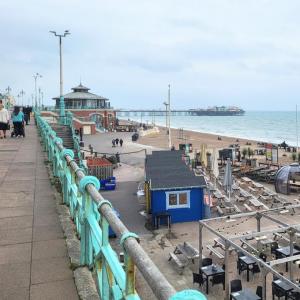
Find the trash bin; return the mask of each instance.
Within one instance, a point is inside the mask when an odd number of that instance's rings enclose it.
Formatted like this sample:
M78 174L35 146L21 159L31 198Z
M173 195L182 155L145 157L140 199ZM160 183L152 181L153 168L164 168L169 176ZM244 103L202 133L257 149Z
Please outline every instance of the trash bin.
M134 133L132 136L132 141L137 141L139 137L138 133Z

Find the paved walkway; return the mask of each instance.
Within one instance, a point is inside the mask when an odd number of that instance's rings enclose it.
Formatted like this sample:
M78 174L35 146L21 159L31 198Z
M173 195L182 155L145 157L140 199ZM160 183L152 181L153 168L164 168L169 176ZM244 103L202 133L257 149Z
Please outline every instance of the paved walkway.
M69 261L65 241L56 210L54 196L44 163L44 158L35 126L31 125L26 127L27 138L0 140L0 299L78 299L77 292L73 278L73 273L69 267Z

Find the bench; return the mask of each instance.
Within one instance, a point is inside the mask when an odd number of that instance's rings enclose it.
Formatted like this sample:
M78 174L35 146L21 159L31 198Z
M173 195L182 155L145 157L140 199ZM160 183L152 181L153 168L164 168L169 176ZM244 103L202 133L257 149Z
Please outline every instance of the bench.
M289 239L281 234L279 233L273 233L274 237L273 239L276 240L280 240L281 239L286 241L289 242Z
M178 268L178 269L180 276L183 272L184 268L187 264L188 263L184 260L180 258L175 254L173 252L169 252L169 257L168 261L169 261L173 260L176 265Z
M251 187L248 188L248 189L250 193L255 194L257 194L257 190L255 188Z
M246 199L242 197L238 196L235 196L236 201L239 202L244 202Z
M246 204L244 204L244 208L245 207L247 211L252 212L253 211L252 208L251 208Z
M237 213L241 213L242 212L238 207L237 205L234 205L235 210Z
M214 246L208 245L206 246L209 251L210 249L210 254L211 256L213 252L218 258L223 259L224 259L224 255L219 252L214 248L212 247Z
M225 245L222 239L220 238L215 238L214 241L214 245L211 247L215 248L219 247L223 250L225 251ZM236 249L232 247L229 247L229 253L230 253Z
M220 206L216 206L218 212L220 216L224 215L224 213Z
M175 249L174 252L174 254L183 254L183 255L187 260L187 261L191 260L194 264L194 259L199 258L199 251L195 248L189 243L187 242L182 243L184 244L178 244Z

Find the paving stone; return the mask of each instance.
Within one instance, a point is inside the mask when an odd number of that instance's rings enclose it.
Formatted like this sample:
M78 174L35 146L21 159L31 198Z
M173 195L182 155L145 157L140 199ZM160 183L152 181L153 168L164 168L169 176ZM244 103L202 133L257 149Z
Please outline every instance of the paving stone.
M28 262L31 260L31 243L26 243L22 244L9 245L1 246L0 249L0 265L5 264L13 263Z
M62 257L67 256L67 252L66 243L64 239L57 239L55 240L50 240L34 242L33 244L32 253L32 259L41 259L45 258L45 259L57 257Z
M55 225L53 226L40 226L34 227L33 232L33 241L39 241L52 240L62 238L64 237L64 235L60 225Z
M59 258L54 258L38 260L32 260L31 283L33 284L42 283L51 281L55 281L67 279L73 279L73 274L72 270L68 267L69 265L69 261L67 257L61 257Z
M74 300L78 299L77 291L73 280L62 280L64 281L48 282L49 283L36 284L31 286L30 299L33 300L51 300L55 299Z
M29 288L30 287L24 287L18 288L20 287L16 287L12 289L5 289L0 291L1 298L0 299L9 300L29 300L30 295Z
M5 264L1 265L0 280L0 291L6 289L13 289L17 287L29 287L30 281L30 263L28 262L26 263Z
M0 219L2 218L13 217L24 216L28 216L33 215L33 206L31 205L27 206L9 207L2 207L0 210Z
M0 219L0 228L5 230L6 229L12 229L25 228L32 227L33 220L33 216L22 216L18 217L12 217L4 218Z
M33 184L29 184L27 183L29 182L20 180L18 181L14 181L14 183L12 184L2 183L0 186L0 193L5 192L21 192L25 191L32 192L34 191L35 187Z
M53 214L49 215L41 215L35 216L34 221L34 226L50 226L57 225L59 224L59 220L57 214Z
M4 229L0 228L0 245L7 245L16 244L27 243L32 241L32 227L26 227L28 228L10 229Z

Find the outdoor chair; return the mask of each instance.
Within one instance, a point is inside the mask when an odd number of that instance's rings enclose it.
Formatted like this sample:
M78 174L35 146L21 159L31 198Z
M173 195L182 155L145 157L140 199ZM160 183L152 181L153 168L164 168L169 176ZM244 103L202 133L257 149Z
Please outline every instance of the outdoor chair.
M223 290L225 290L225 274L221 274L213 276L211 280L210 281L212 282L212 286L216 285L217 284L223 284Z
M204 258L202 261L202 267L212 265L212 259L210 258Z
M254 264L252 270L251 270L253 274L255 274L260 273L260 269L258 265L259 264Z
M262 286L257 286L256 293L256 295L260 297L261 299L262 297L262 288L263 290Z
M276 249L280 248L279 247L277 242L273 242L271 245L271 254L275 255L276 259L278 258L278 253L277 255Z
M202 273L198 274L199 273L193 273L193 284L196 283L200 284L199 285L199 287L203 285L204 281L203 278Z
M239 272L240 275L242 273L240 272L247 270L247 265L243 263L239 260L237 262L237 268Z
M290 295L289 294L288 299L295 300L300 300L300 293L298 292L294 292L292 291Z
M241 280L237 279L233 280L230 283L230 293L232 293L237 292L242 290L242 285ZM230 300L232 300L232 296L230 296Z
M267 260L267 255L263 253L260 253L259 255L259 259L260 257L265 263Z
M272 284L272 299L274 300L275 295L277 297L278 297L279 300L281 297L285 297L285 295L284 291L277 287Z

